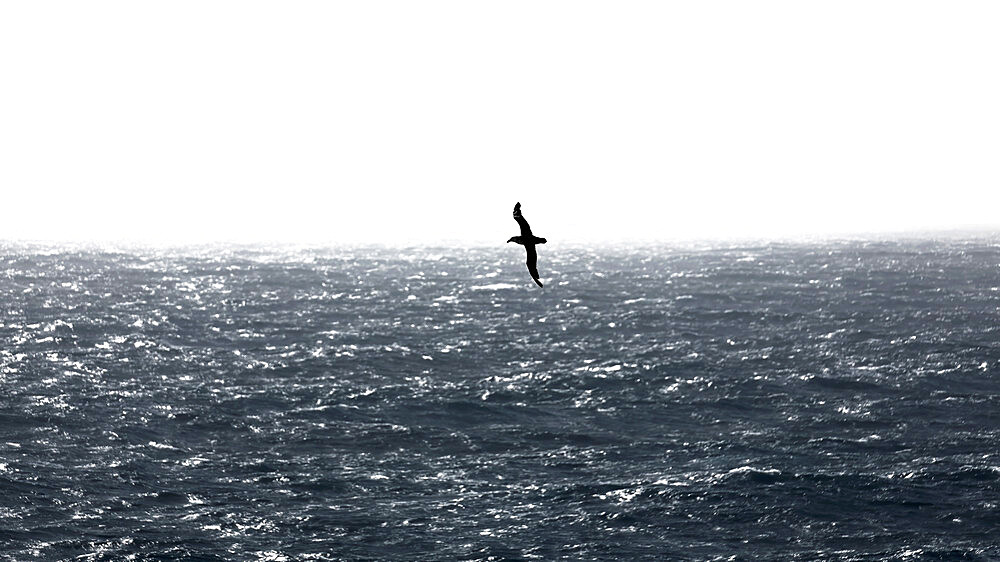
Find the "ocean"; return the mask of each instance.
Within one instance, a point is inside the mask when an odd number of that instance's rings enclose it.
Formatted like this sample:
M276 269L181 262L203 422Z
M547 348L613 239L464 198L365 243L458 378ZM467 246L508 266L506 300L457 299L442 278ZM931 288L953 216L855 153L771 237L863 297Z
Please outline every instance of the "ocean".
M540 245L541 290L527 276L522 248L418 248L198 247L167 249L2 244L0 256L0 560L997 560L1000 552L1000 240L981 238L588 248Z

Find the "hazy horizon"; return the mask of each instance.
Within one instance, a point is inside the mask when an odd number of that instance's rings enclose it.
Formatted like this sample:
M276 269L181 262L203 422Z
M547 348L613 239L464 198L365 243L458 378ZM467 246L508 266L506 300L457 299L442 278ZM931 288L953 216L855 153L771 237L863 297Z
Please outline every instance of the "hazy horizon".
M625 247L694 250L706 248L743 248L764 245L798 245L896 242L977 241L1000 239L1000 226L973 226L966 228L950 228L885 232L826 233L804 236L753 236L701 237L662 239L626 239L605 241L569 240L550 240L540 251L540 256L562 249L618 250ZM0 239L0 245L11 247L37 247L57 249L100 249L119 250L138 249L173 250L200 249L251 250L298 250L377 249L475 250L508 248L517 255L522 250L502 240L495 241L429 240L412 242L402 241L353 241L317 240L313 241L267 240L208 240L196 241L101 239L9 239Z

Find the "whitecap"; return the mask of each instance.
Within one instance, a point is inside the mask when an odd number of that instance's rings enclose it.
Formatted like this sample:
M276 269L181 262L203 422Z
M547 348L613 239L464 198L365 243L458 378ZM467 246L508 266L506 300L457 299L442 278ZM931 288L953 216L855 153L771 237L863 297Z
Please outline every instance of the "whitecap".
M469 287L470 290L494 290L511 289L515 289L519 287L513 284L507 283L495 283L493 284L482 285Z

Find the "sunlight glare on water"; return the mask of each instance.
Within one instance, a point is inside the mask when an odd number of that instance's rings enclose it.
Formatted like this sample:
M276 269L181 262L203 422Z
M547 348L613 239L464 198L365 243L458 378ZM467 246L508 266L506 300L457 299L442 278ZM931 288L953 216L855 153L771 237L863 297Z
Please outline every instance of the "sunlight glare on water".
M985 239L929 242L843 242L690 248L571 249L550 244L538 259L545 289L534 287L519 254L501 249L418 249L200 248L161 250L4 246L0 259L0 384L0 511L2 552L12 560L156 558L245 559L721 559L737 553L749 558L852 559L1000 557L995 537L1000 470L999 246Z

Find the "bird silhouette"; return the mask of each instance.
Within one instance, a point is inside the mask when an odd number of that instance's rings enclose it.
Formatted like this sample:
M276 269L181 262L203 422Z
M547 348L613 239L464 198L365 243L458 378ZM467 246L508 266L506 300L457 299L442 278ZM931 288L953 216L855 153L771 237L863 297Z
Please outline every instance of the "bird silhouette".
M533 235L529 225L522 215L520 209L521 205L518 201L514 207L513 216L519 225L521 234L510 238L507 243L514 242L524 246L527 254L526 263L529 272L533 280L539 287L543 287L537 268L537 254L535 248L536 244L545 244L548 240Z

